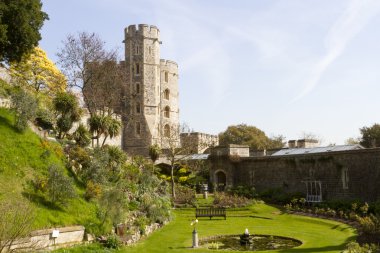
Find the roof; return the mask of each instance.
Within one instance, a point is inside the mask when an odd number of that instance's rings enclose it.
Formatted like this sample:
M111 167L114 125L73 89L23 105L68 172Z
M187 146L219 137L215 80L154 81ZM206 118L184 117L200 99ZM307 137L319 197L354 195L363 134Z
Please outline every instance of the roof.
M193 154L191 155L185 156L184 160L206 160L208 158L209 154Z
M329 146L325 147L305 148L290 148L282 149L272 154L271 156L295 155L303 154L318 153L325 153L330 152L345 151L363 149L362 145L356 144L354 145L345 145Z

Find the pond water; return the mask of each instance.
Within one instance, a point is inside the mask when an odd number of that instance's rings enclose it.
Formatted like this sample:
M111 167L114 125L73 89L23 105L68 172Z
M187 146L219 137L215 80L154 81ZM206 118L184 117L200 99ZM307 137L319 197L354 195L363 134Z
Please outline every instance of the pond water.
M249 235L252 243L247 245L241 245L240 240L240 235L224 235L207 238L200 240L200 247L207 248L217 250L225 250L248 251L275 250L287 249L299 246L303 243L298 240L290 238L278 236L264 235Z

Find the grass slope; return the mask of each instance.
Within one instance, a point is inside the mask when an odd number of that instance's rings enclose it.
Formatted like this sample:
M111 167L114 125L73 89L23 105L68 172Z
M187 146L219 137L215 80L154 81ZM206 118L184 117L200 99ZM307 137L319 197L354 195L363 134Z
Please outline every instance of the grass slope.
M0 108L0 200L8 200L12 198L24 198L31 202L36 208L37 217L34 224L34 228L44 228L58 226L78 224L88 224L98 222L96 218L96 208L94 204L86 202L82 197L83 191L79 184L75 186L79 197L70 201L67 206L55 206L41 198L36 196L26 196L24 189L27 181L39 175L47 175L49 166L54 164L63 168L65 167L63 160L64 156L61 146L56 143L43 141L28 128L23 134L19 132L13 127L14 117L7 109Z

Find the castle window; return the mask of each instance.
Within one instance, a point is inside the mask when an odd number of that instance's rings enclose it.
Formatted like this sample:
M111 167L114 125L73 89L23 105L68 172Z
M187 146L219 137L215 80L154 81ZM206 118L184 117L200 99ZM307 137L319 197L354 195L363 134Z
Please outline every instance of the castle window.
M168 100L169 100L170 94L170 93L169 89L165 89L164 94L164 98Z
M164 127L164 137L170 137L170 127L167 123Z
M347 189L349 188L348 185L349 179L348 174L348 170L349 169L345 168L343 169L342 170L342 179L343 189Z
M140 74L140 65L141 64L137 63L135 65L135 74L138 75Z
M141 107L139 102L137 102L136 105L136 113L138 113L138 115L141 111Z
M140 54L140 49L139 45L136 45L135 48L135 53L136 55Z
M136 94L140 94L140 85L141 84L137 83L135 85L135 90Z
M141 133L141 126L139 122L136 122L135 129L136 135L140 135Z
M168 73L169 72L165 71L164 78L165 82L168 82Z
M164 110L164 117L169 118L170 116L170 107L168 106L166 106Z

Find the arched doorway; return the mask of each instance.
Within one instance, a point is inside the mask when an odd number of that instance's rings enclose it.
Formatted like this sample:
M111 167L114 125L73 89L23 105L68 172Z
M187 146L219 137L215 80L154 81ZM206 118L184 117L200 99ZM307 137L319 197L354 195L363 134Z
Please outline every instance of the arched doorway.
M218 173L217 171L215 175L216 181L216 190L219 191L224 191L226 187L226 175L224 171L218 171Z

